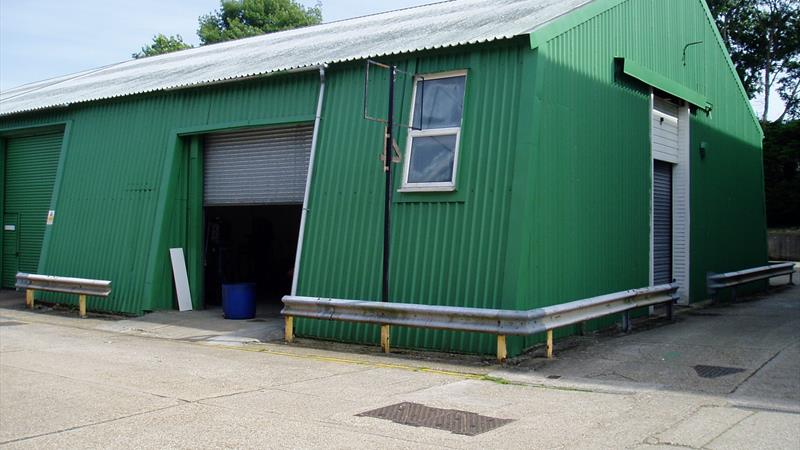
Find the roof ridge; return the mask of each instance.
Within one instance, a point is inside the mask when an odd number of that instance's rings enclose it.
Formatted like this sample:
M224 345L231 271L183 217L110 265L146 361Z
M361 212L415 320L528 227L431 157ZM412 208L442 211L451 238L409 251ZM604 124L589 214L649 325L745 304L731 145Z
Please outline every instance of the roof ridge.
M357 16L346 18L341 19L329 22L323 22L319 24L312 25L308 26L311 27L321 25L338 23L357 19L375 16L407 10L426 7L440 4L445 3L455 2L460 0L442 0L438 1L432 1L431 3L427 3L419 5L411 6L390 10Z
M34 110L159 91L175 90L296 70L323 64L332 64L362 59L488 42L517 36L590 0L444 0L431 3L286 30L144 58L127 60L46 80L41 80L21 85L0 93L0 116Z
M47 78L16 86L4 91L0 91L0 102L9 100L19 96L38 91L38 90L54 86L58 84L95 74L109 68L122 64L129 60L126 60L84 70ZM31 88L22 92L17 92L10 96L4 97L1 95L11 92L36 84L44 84L41 86Z
M309 25L281 30L242 38L223 41L198 46L167 53L139 58L132 58L107 64L102 66L89 68L40 80L25 83L0 92L0 97L4 93L51 80L55 80L61 78L65 79L52 84L31 89L25 92L22 92L9 97L0 98L0 102L14 98L19 95L36 91L43 88L52 86L61 82L68 81L84 75L92 74L117 65L135 62L177 53L186 52L203 48L212 48L217 45L237 42L241 42L253 39L262 38L268 35L275 35L289 31L314 28L331 24L336 24L354 20L420 8L447 3L456 2L460 0L441 0L429 3L384 11L341 19L329 22L322 22L318 24Z

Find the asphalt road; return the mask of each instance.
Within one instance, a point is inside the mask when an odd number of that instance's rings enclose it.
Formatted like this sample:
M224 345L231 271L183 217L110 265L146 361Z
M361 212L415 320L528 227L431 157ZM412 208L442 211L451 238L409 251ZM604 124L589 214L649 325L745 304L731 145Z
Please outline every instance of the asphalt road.
M467 358L436 356L423 359L408 353L386 356L356 348L332 348L311 342L291 346L234 339L197 339L205 334L191 324L146 326L148 318L134 320L142 326L101 318L81 320L70 314L22 311L17 305L0 304L0 446L4 448L396 448L707 448L711 449L800 448L800 287L776 290L769 297L684 313L671 325L650 324L627 336L597 336L558 345L555 361L529 356L502 367ZM478 414L511 421L474 437L423 426L412 426L358 414L403 402ZM697 366L725 367L739 371L711 378L700 377Z

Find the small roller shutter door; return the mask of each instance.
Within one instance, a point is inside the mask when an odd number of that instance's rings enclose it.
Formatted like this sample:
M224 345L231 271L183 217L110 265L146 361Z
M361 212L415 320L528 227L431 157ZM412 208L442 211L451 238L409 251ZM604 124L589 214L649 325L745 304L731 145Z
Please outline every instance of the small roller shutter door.
M671 282L673 277L672 272L672 165L662 161L655 160L653 178L653 250L654 284L657 285Z
M3 212L4 225L3 232L2 288L14 288L16 272L37 273L46 226L47 217L51 202L63 137L63 131L39 135L10 138L5 143L5 186Z
M204 182L204 202L205 206L302 203L304 195L313 131L313 125L303 125L277 127L207 135L205 141Z

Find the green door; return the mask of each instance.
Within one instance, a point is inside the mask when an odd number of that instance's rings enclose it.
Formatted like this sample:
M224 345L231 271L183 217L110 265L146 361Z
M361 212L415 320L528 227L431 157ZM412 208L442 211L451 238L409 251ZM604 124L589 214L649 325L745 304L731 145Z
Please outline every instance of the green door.
M3 239L2 288L14 288L16 272L37 273L42 244L57 170L62 140L62 131L40 135L9 138L6 142L5 163L5 178L3 212Z

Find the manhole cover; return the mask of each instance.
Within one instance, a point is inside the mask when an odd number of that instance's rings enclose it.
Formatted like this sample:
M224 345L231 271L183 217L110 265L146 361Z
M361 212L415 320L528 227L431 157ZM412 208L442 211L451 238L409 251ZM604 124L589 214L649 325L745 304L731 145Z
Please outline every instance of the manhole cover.
M450 409L443 409L430 407L416 403L404 402L357 414L357 416L378 418L392 421L399 424L443 430L462 435L473 436L489 431L514 421L510 419L503 419L485 416L470 412Z
M696 365L694 368L698 376L705 378L715 378L734 374L742 372L746 369L741 368L718 366Z
M24 325L26 324L22 322L12 321L0 321L0 326L9 326Z

